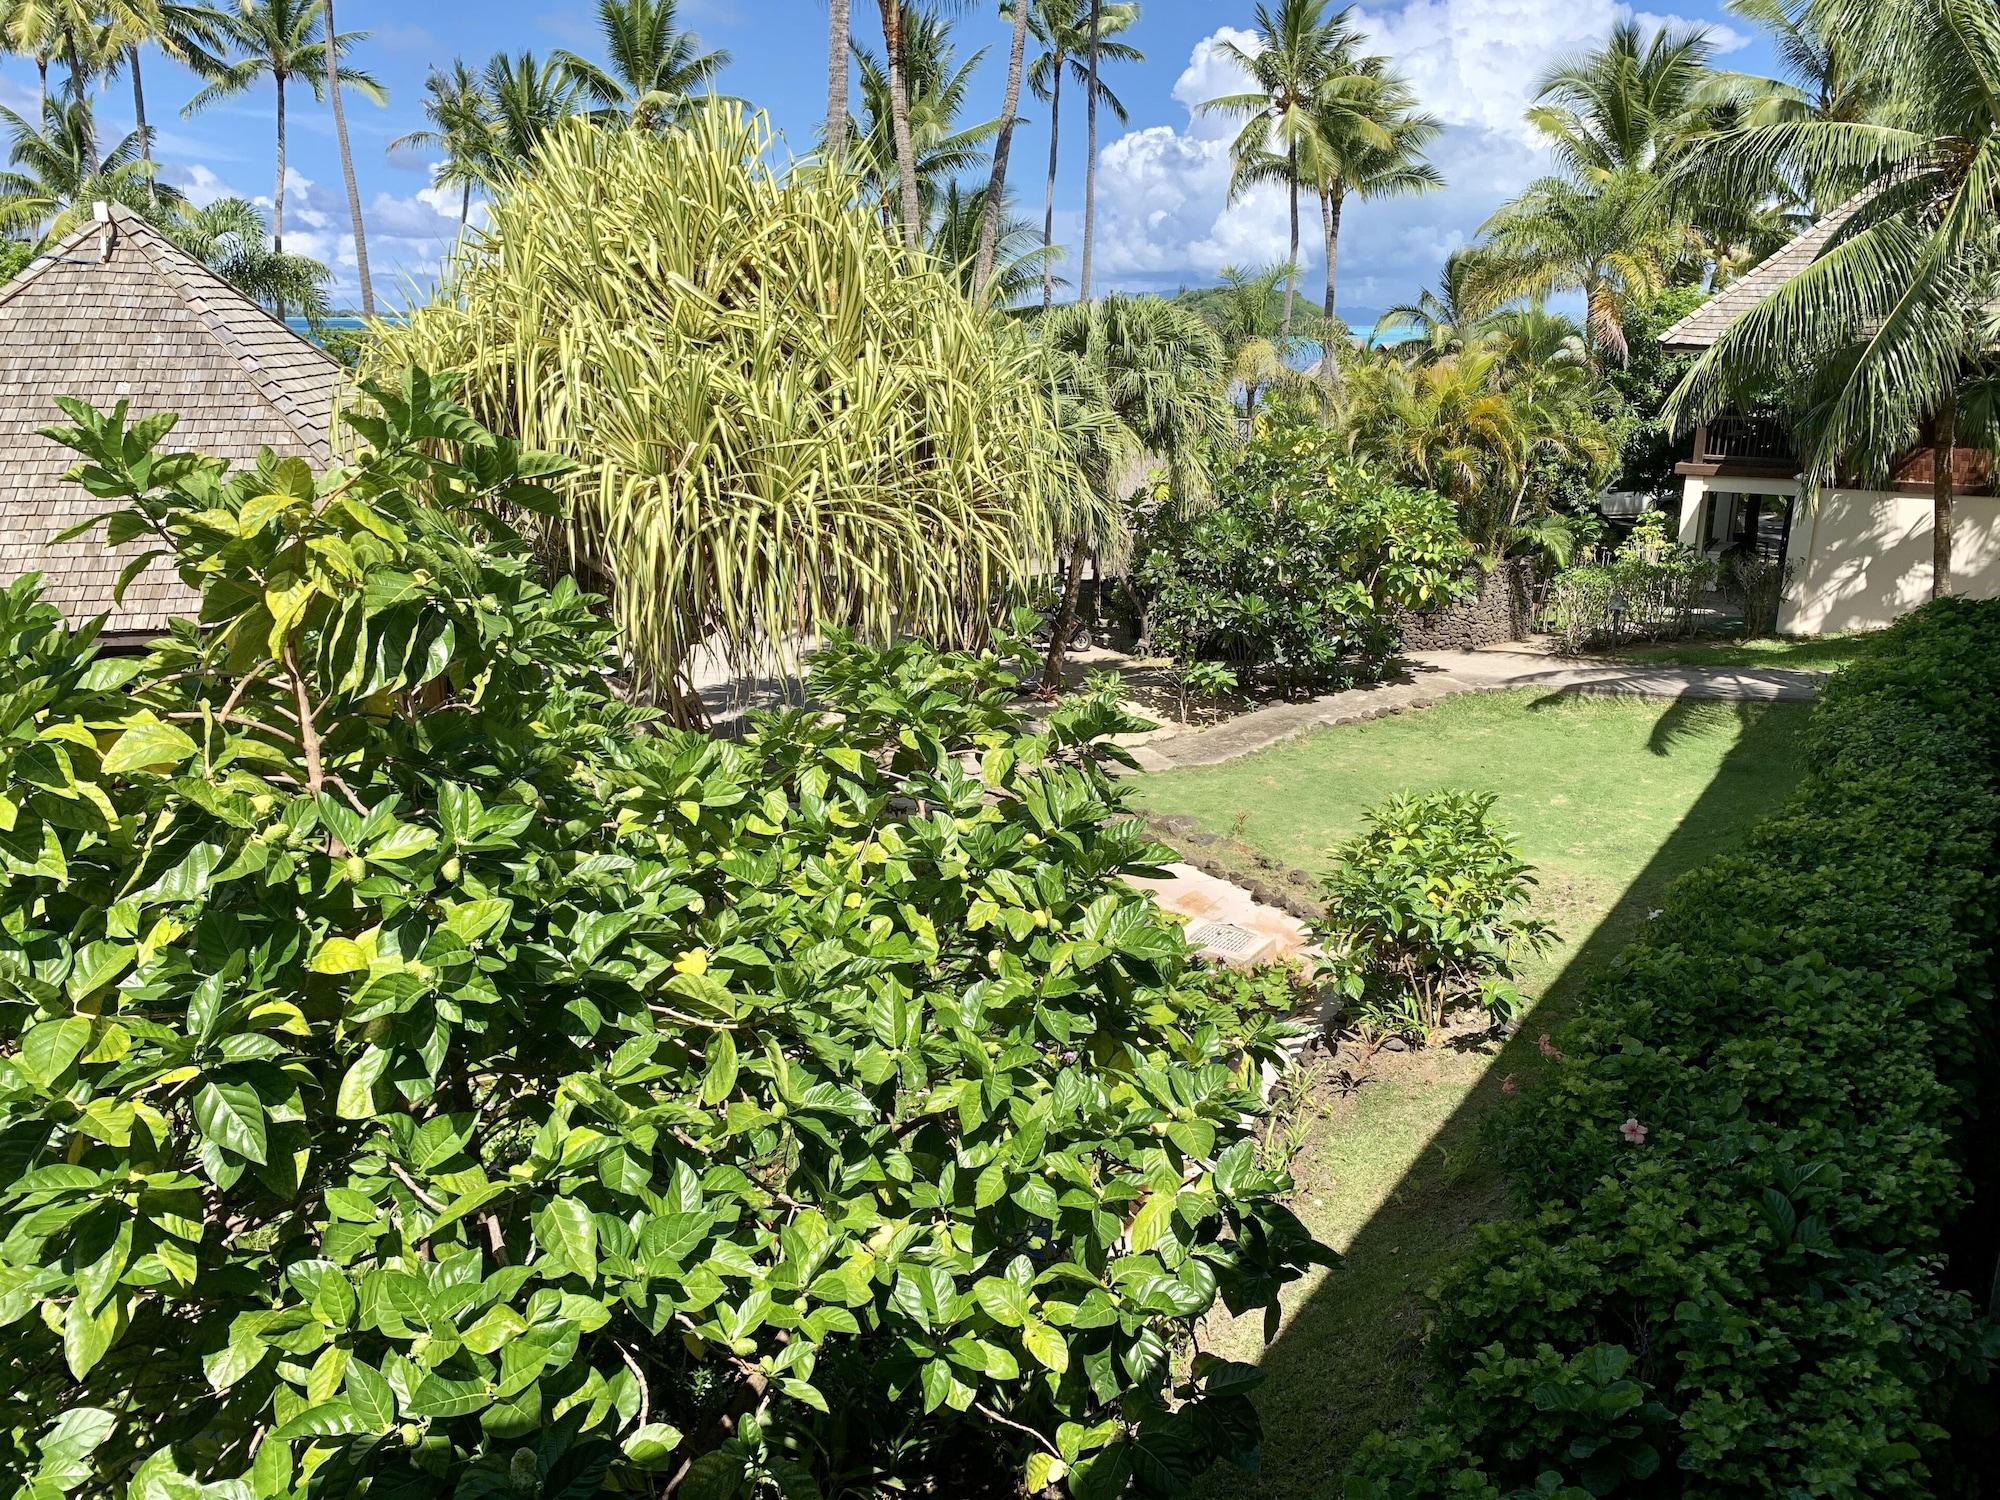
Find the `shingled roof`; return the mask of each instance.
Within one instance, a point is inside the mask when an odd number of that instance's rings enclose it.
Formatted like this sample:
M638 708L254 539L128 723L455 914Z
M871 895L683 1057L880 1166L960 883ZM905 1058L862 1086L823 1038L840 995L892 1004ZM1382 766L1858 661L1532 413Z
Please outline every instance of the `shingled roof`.
M1701 352L1711 347L1738 318L1797 276L1821 254L1866 199L1865 194L1852 199L1824 217L1750 271L1735 280L1660 335L1661 346L1672 352Z
M253 461L264 447L320 465L329 463L332 410L343 372L338 364L181 250L135 212L110 204L0 290L0 582L38 571L45 575L45 597L78 622L105 612L110 632L157 633L175 615L192 613L196 598L160 560L133 582L119 608L112 601L120 571L144 546L108 549L99 530L58 546L50 538L107 507L64 478L77 456L38 434L41 428L64 422L55 398L71 395L104 409L128 400L134 418L166 411L181 414L168 446L215 455L235 465Z

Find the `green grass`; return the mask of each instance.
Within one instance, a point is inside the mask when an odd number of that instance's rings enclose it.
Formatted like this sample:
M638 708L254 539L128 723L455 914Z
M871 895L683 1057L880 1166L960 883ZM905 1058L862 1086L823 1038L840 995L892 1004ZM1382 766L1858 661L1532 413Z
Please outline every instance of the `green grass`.
M1406 1421L1421 1385L1421 1296L1477 1222L1505 1212L1505 1186L1483 1128L1542 1062L1538 1039L1572 1006L1577 988L1629 939L1672 877L1737 842L1747 827L1781 800L1795 779L1794 746L1808 710L1802 705L1691 704L1516 692L1462 697L1418 713L1335 729L1228 765L1143 777L1138 796L1150 811L1195 816L1208 831L1236 837L1291 867L1321 870L1327 849L1356 830L1363 810L1399 790L1460 786L1497 792L1497 810L1540 873L1538 913L1559 925L1564 942L1526 976L1538 1004L1506 1047L1451 1048L1380 1058L1381 1072L1345 1098L1329 1101L1295 1163L1298 1211L1317 1235L1344 1253L1340 1267L1291 1289L1280 1334L1268 1349L1254 1321L1205 1330L1202 1346L1264 1364L1271 1376L1258 1396L1266 1427L1264 1472L1254 1481L1232 1471L1211 1478L1208 1497L1336 1498L1347 1459L1366 1433Z
M1830 672L1842 669L1867 655L1880 635L1876 631L1803 638L1771 638L1744 641L1722 640L1672 642L1623 648L1611 654L1615 660L1658 666L1749 668L1783 668Z

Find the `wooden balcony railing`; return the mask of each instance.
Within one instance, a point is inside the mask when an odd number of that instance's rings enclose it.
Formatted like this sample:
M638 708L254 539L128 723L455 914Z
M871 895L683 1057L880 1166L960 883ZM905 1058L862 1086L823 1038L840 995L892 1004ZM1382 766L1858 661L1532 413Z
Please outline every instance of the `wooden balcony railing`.
M1772 415L1727 415L1696 428L1691 460L1681 468L1686 473L1790 476L1797 471L1798 463L1796 448L1789 429L1782 419Z

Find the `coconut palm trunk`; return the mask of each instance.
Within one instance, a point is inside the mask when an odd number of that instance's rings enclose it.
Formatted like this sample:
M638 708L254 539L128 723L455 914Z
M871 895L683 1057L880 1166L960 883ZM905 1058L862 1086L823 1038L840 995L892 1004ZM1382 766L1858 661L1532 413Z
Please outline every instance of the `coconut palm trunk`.
M353 228L362 313L369 318L375 315L375 302L366 244L364 219L345 118L338 67L339 33L335 23L333 0L323 0L323 23L326 35L326 74L345 186Z
M1087 152L1083 238L1079 290L1081 300L1088 302L1091 296L1095 230L1098 144L1098 112L1101 12L1102 0L1091 0L1089 22L1086 115L1087 121Z
M913 250L921 245L922 213L911 124L904 51L905 19L902 0L880 0L890 98L892 131L900 185L900 203L904 243Z
M1025 59L1030 0L1015 0L1009 66L1004 96L1001 124L995 143L991 173L984 208L974 284L982 295L987 291L994 264L1005 197L1005 183L1012 142L1016 126Z
M1956 426L1956 399L1948 394L1940 409L1934 424L1933 445L1934 472L1933 491L1933 570L1932 599L1946 597L1953 592L1952 566L1955 487L1952 462L1955 448Z
M1337 189L1321 192L1321 199L1326 265L1324 304L1324 315L1329 322L1335 317L1338 249L1338 242L1344 210L1345 189Z
M151 146L151 134L148 126L144 90L141 71L141 56L139 47L136 43L129 48L128 57L134 100L136 133L138 137L151 202L157 206L159 200Z
M1089 553L1088 541L1079 538L1073 544L1066 571L1060 603L1054 623L1044 666L1042 691L1050 696L1059 693L1064 685L1064 666L1069 640L1074 631L1078 614L1083 568Z
M825 130L826 149L829 161L838 167L844 164L846 155L849 93L849 62L851 23L850 0L830 0L828 51L828 105Z
M276 170L272 222L274 251L283 254L284 209L287 172L287 128L285 80L281 74L274 81L276 97Z
M1059 147L1062 75L1065 59L1059 51L1055 56L1050 114L1050 141L1045 196L1043 282L1043 311L1052 308L1055 284L1055 271L1052 252L1057 179L1059 164Z
M1289 213L1289 255L1281 337L1288 344L1292 333L1298 280L1301 238L1299 169L1297 144L1294 140L1287 148L1287 189Z

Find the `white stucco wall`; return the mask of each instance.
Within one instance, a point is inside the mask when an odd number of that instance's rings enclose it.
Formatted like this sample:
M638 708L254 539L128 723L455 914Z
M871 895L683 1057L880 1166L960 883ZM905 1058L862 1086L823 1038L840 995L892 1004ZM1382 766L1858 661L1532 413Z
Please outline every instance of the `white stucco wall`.
M1929 496L1829 489L1801 508L1793 522L1788 555L1799 570L1779 612L1779 628L1784 634L1815 635L1883 627L1929 600L1932 580L1931 500ZM2000 498L1960 496L1954 506L1953 591L1974 598L2000 597ZM1682 542L1699 545L1702 507L1709 493L1795 494L1797 488L1784 482L1688 479L1682 516Z

